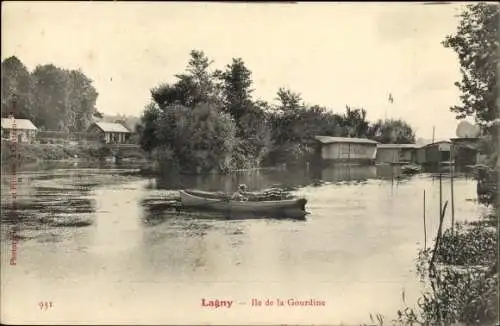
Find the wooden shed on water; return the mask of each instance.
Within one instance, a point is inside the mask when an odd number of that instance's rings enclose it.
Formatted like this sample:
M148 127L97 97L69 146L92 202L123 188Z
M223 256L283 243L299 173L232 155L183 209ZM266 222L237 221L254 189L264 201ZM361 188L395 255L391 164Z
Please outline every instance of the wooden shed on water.
M456 162L456 164L461 166L472 165L476 164L478 160L479 148L479 138L460 137L460 138L451 138L452 150L452 160Z
M415 144L378 144L377 147L376 162L379 163L401 164L412 163L417 163L417 150L419 146Z
M428 144L417 149L417 163L424 165L434 165L439 164L445 162L449 162L451 159L451 142L446 140L442 140L444 141L440 141Z
M315 139L319 142L318 153L323 161L337 162L365 164L371 164L375 162L377 147L377 142L369 139L363 138L335 137L325 136L316 136Z

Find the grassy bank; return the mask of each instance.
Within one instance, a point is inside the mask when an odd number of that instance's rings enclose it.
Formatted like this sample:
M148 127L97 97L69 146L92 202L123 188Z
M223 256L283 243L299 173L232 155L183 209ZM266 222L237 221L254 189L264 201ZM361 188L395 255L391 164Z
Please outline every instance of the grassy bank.
M113 157L111 150L96 144L72 144L68 143L56 144L24 144L18 143L14 144L6 141L2 141L1 156L2 163L6 163L15 161L20 164L27 163L32 163L42 161L63 161L68 160L95 161ZM120 152L120 158L124 160L143 161L147 159L145 155L141 150L135 149Z

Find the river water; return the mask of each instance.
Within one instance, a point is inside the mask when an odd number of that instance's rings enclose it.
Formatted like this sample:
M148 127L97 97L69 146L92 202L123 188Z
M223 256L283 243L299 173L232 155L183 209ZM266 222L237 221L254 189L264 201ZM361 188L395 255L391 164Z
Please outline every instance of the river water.
M306 169L244 173L229 176L144 178L132 175L124 167L108 166L93 167L76 165L15 172L17 183L14 187L7 168L2 175L1 317L3 323L66 323L217 324L286 323L358 324L370 322L369 315L379 313L391 319L402 306L402 290L408 304L412 305L422 290L415 271L415 260L419 248L424 246L423 193L426 192L427 245L431 244L437 229L439 197L439 182L426 173L397 181L391 168L363 167L336 167L312 172ZM305 221L260 219L227 221L208 214L186 215L161 207L162 200L176 195L175 190L183 187L231 191L240 183L246 183L252 191L278 184L295 187L296 194L308 198L307 209L310 213ZM476 182L461 176L454 180L454 201L455 221L474 220L485 210L476 203ZM202 299L234 300L232 307L202 307ZM325 306L289 306L287 299L325 301ZM446 177L442 182L443 202L450 199L450 182ZM262 306L251 306L251 299L262 300ZM52 306L40 309L39 302L49 302ZM275 303L271 306L264 305L267 299ZM277 298L285 303L277 306ZM14 257L16 265L9 265ZM448 209L447 224L451 215Z

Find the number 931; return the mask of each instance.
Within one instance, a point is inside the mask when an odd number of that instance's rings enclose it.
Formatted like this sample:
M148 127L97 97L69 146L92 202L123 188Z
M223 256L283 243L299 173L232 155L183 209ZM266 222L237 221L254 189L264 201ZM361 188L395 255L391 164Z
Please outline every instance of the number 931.
M38 305L41 311L42 310L47 310L53 307L53 305L52 301L40 301L38 304Z

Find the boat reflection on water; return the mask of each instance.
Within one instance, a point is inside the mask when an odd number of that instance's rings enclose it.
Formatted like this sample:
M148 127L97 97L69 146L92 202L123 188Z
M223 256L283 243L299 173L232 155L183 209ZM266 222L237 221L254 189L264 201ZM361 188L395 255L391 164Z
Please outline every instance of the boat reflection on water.
M167 173L162 176L151 181L149 187L161 193L162 198L155 201L149 201L144 207L149 207L146 211L154 210L148 223L156 223L161 219L181 216L189 218L227 219L271 218L262 214L227 214L204 209L189 209L181 207L179 190L186 189L196 189L204 191L219 192L230 194L234 192L240 184L246 184L249 191L261 191L272 187L279 188L292 194L305 187L318 187L328 183L345 184L363 184L369 180L383 180L397 183L406 181L421 173L405 173L404 166L395 164L375 165L330 164L332 165L318 165L291 167L284 169L266 169L236 172L228 175L181 175L173 173ZM308 217L299 210L295 214L291 214L292 219L304 219ZM275 218L290 218L279 214ZM427 174L429 170L422 171ZM167 201L165 196L169 196Z
M364 181L369 179L373 179L377 178L377 170L375 166L369 166L353 165L344 164L340 165L334 165L325 167L321 169L316 170L316 178L326 182L358 181Z

